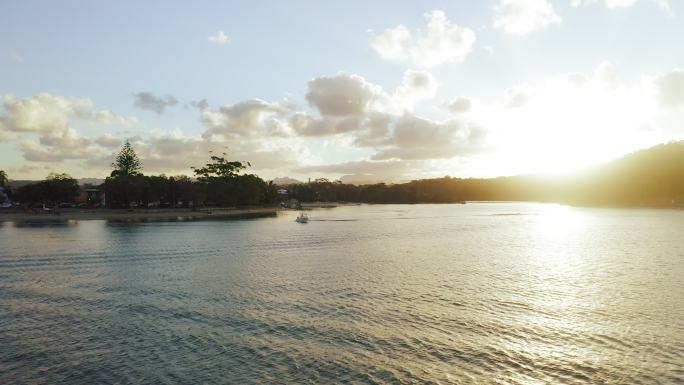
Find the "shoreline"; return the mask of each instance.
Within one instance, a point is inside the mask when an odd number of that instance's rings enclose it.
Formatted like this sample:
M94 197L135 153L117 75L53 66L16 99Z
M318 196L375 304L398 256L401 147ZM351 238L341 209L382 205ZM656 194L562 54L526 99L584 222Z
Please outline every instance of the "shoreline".
M170 209L136 209L132 210L122 209L60 209L56 212L37 213L16 211L6 212L0 211L0 222L42 222L72 220L118 220L122 221L131 220L186 220L195 219L250 218L276 216L280 209L275 207L249 207L245 208L205 208L195 211L186 208Z
M163 209L60 209L56 212L42 212L36 213L17 210L0 210L0 223L7 222L47 222L101 220L122 221L162 221L212 219L242 219L272 217L277 216L279 212L297 210L271 206L266 207L252 206L241 208L203 208L196 211L187 208ZM518 203L555 204L578 208L613 209L635 209L684 210L682 205L662 206L600 206L582 205L554 202L522 201L465 201L470 204L485 203ZM457 203L362 203L338 202L332 203L326 202L325 204L315 203L309 203L299 210L307 211L313 209L326 209L345 206L376 205L414 205L427 204L448 205Z

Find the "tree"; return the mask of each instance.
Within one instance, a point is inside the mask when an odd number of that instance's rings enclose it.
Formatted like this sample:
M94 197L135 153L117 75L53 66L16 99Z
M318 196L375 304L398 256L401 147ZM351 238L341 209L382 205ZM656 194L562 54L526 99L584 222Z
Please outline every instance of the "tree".
M79 188L77 180L73 178L69 175L64 173L60 174L51 173L45 180L36 183L25 185L17 189L16 195L19 201L26 203L48 203L57 204L61 202L72 202L79 192Z
M8 176L6 172L4 170L0 170L0 188L7 187L9 182Z
M129 141L126 141L122 148L116 157L115 162L111 164L114 169L106 180L104 186L107 197L108 206L112 207L121 206L128 208L131 202L142 200L147 201L145 194L147 187L147 182L141 172L142 168L141 162L132 147Z
M11 199L11 192L9 186L9 182L8 177L5 171L4 170L0 170L0 202L3 202L9 199Z
M212 155L210 158L211 162L207 163L204 167L198 168L192 167L196 176L197 176L199 180L205 182L210 180L213 178L229 178L237 176L241 170L242 170L252 165L248 162L238 161L229 161L225 159L226 153L222 153L223 156L216 156Z
M221 156L210 155L210 161L204 167L198 168L193 168L194 172L198 179L205 194L207 204L222 206L247 205L254 205L262 203L267 200L267 184L262 179L255 175L249 174L240 174L241 171L250 166L250 162L240 161L230 161L226 159L224 152Z
M132 147L129 141L126 141L122 148L116 157L115 162L111 165L114 169L111 174L112 177L123 176L135 176L141 174L142 166L141 162Z
M56 204L60 202L72 202L79 192L79 188L78 181L65 173L58 174L56 173L50 173L44 182L45 184L46 194L47 200Z

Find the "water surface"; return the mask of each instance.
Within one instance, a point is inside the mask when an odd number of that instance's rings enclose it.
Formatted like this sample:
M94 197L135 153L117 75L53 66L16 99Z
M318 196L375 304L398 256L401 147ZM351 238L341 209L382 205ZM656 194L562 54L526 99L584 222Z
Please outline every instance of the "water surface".
M117 223L104 221L0 224L0 382L10 384L276 383L503 384L684 384L684 210L590 209L520 203L460 205L391 205L353 206L310 211L310 224L294 223L295 211L273 218L246 220Z

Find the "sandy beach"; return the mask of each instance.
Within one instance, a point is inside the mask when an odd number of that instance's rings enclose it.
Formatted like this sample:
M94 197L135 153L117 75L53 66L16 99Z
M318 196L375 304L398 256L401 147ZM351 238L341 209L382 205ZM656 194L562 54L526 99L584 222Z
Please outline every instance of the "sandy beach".
M11 222L18 221L44 221L67 220L163 220L190 219L215 218L229 218L275 216L280 209L273 207L250 207L248 208L205 208L194 211L190 209L137 209L133 210L117 209L59 209L55 212L38 213L15 210L0 211L0 222L7 221Z

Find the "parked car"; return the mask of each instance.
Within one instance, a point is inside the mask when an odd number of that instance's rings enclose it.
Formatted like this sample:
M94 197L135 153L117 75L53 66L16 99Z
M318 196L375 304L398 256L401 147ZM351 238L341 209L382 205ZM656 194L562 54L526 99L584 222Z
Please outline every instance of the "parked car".
M58 205L58 208L63 208L61 209L68 208L74 208L75 205L72 203L67 202L63 202Z

